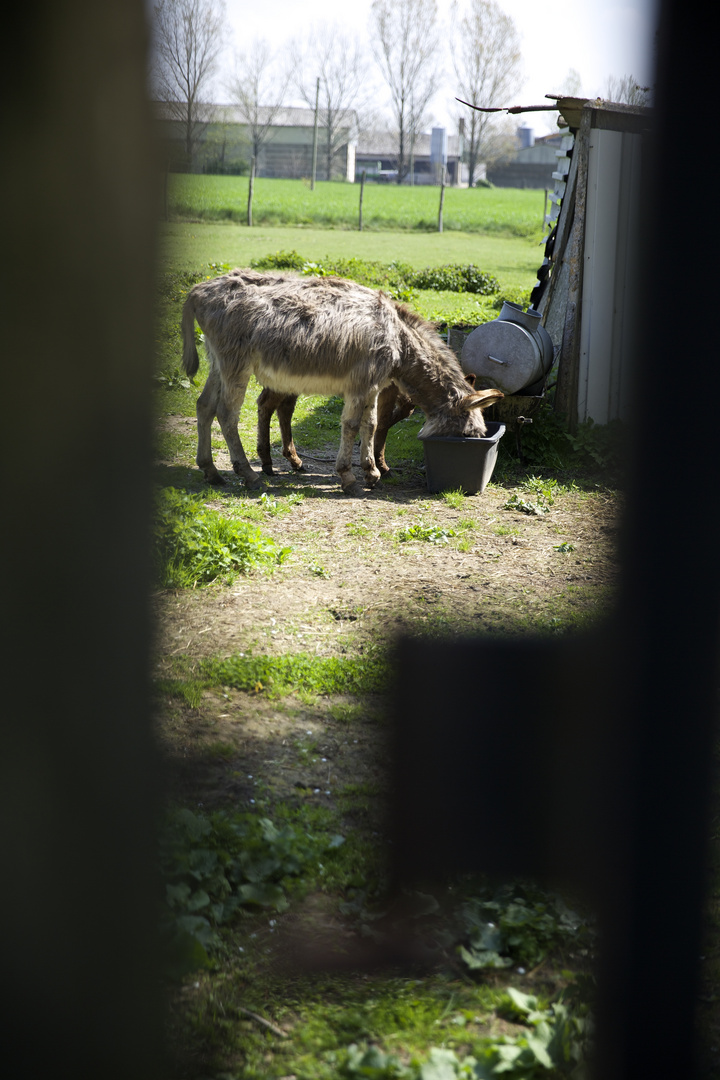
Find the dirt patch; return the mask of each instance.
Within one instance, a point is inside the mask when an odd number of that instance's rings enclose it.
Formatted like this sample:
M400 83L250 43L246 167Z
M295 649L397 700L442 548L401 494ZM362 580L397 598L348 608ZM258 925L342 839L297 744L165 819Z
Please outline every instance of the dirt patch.
M495 485L455 506L427 492L422 471L408 466L360 498L344 496L334 475L332 449L304 457L306 472L292 475L282 457L277 459L278 477L268 479L265 503L233 478L221 494L197 485L209 498L239 513L264 508L260 528L292 553L271 576L256 572L231 584L181 592L163 591L154 597L157 632L157 674L169 675L178 659L306 652L318 656L341 655L392 641L398 633L526 633L579 627L608 607L616 577L617 496L598 487L561 493L547 512L534 515L504 508L513 493L533 497L513 484ZM262 693L243 693L226 688L208 692L193 706L171 695L161 700L161 727L177 795L210 805L225 802L250 805L261 795L329 800L352 784L380 790L386 753L383 703L295 696L273 703ZM402 530L414 525L430 525L445 532L445 543L398 539ZM288 512L278 512L289 493L304 495ZM215 450L217 464L231 478L226 452ZM197 470L182 470L185 482L197 483Z

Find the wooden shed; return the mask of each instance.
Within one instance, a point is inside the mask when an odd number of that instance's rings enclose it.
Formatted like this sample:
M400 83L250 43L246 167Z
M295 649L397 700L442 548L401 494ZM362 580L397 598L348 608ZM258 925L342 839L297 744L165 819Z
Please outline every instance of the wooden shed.
M583 98L556 98L561 115L562 140L555 172L544 259L532 297L533 307L540 313L558 354L555 409L567 417L571 430L588 418L600 424L630 416L636 336L645 313L639 312L636 300L640 253L641 177L649 149L651 109Z

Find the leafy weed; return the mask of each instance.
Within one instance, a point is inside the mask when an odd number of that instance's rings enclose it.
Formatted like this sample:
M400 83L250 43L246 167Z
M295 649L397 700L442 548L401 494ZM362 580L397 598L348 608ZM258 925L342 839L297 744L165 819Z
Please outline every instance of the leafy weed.
M287 826L279 829L268 819L249 814L214 813L208 816L182 808L169 813L160 837L160 867L165 887L165 896L161 924L169 971L175 976L210 964L209 954L219 943L217 928L229 922L241 907L272 908L282 912L288 908L287 889L289 879L298 877L322 855L340 846L345 840L340 836L312 836Z
M155 524L155 554L158 577L162 586L173 588L192 587L209 584L218 579L230 581L254 566L273 567L284 561L291 549L278 547L275 542L247 524L232 521L207 507L202 496L195 496L174 488L166 488L160 492Z
M448 543L451 537L456 535L453 529L446 529L439 526L432 526L420 524L415 524L399 530L396 535L399 541L404 542L418 540L440 545L444 545Z

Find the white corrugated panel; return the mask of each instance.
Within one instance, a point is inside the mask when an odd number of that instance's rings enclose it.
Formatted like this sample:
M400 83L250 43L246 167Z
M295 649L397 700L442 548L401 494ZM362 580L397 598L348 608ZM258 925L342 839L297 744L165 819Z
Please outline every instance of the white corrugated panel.
M584 248L584 258L578 392L578 421L591 419L600 424L628 416L636 311L631 299L633 285L637 278L639 259L637 238L641 145L641 136L593 128L590 138Z

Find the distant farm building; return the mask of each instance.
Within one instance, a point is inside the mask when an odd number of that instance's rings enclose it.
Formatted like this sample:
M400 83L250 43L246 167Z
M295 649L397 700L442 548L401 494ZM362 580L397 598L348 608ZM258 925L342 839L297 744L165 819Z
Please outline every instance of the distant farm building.
M419 185L435 184L440 182L440 171L443 160L446 167L445 179L447 184L455 185L463 179L459 171L459 135L447 136L445 128L434 128L432 133L423 133L418 136L413 147L406 145L406 176L403 182ZM396 182L398 166L398 136L389 132L374 132L359 135L355 158L355 179L359 180L364 170L367 180L380 182Z
M494 185L500 187L553 189L553 173L556 167L557 159L556 151L561 145L561 136L558 132L542 137L535 137L531 127L520 127L516 134L517 148L511 155L507 155L487 167L487 179Z
M249 171L252 154L252 141L250 128L237 107L229 105L205 105L201 107L200 126L193 160L189 161L186 148L184 124L174 114L172 104L157 102L155 107L160 133L161 149L170 171L203 173L242 174ZM255 169L258 177L295 178L309 177L312 173L315 115L311 108L287 107L276 111L258 153ZM321 180L331 179L353 180L355 173L355 143L357 135L357 117L354 111L346 110L340 116L333 135L331 170L333 176L328 177L327 127L323 125L322 110L318 125L316 179ZM267 122L274 110L262 107L259 111L260 123Z

